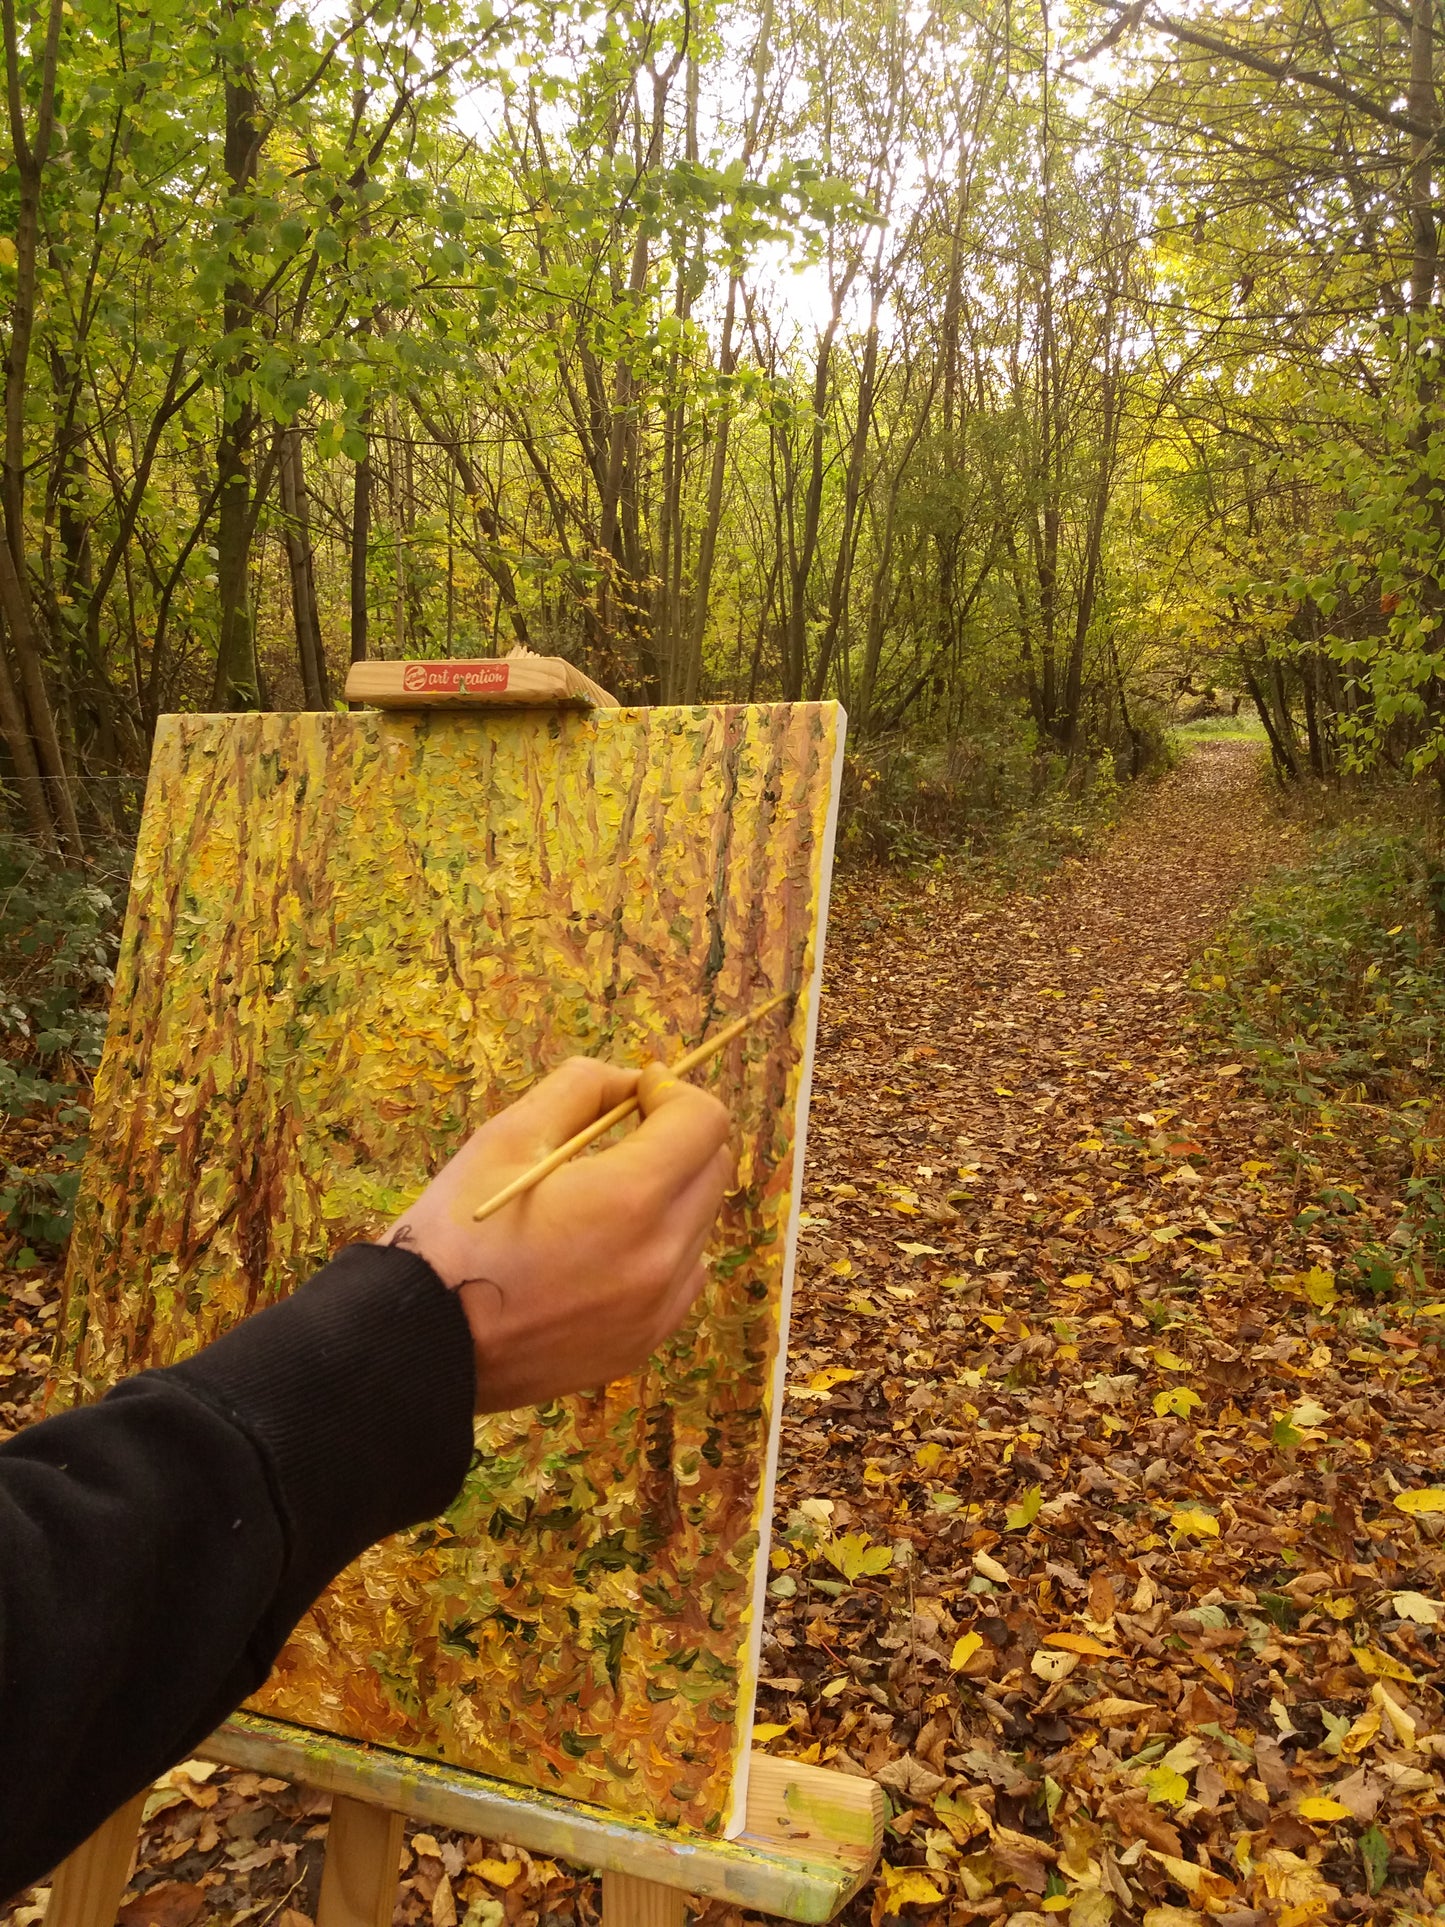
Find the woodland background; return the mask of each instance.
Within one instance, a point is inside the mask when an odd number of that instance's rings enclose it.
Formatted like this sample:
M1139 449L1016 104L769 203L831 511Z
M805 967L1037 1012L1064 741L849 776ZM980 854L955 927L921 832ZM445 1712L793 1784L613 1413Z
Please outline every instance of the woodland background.
M8 150L0 177L2 776L17 829L73 856L131 831L156 716L174 708L327 705L357 656L498 652L518 642L573 657L626 698L842 697L852 717L858 836L877 848L1148 767L1172 711L1224 691L1258 708L1281 772L1435 768L1440 749L1439 622L1445 574L1438 284L1441 19L1433 0L1194 6L1178 18L1135 0L1050 13L1046 0L809 0L622 0L391 0L307 6L3 0Z

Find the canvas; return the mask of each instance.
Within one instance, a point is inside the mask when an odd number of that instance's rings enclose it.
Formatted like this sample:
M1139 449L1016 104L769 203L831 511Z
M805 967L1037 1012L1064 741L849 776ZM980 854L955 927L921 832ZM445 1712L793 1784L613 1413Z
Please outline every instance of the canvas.
M779 989L798 995L699 1074L733 1110L740 1169L713 1242L708 1291L688 1325L639 1376L551 1406L480 1422L474 1470L445 1518L376 1546L338 1580L297 1629L255 1707L328 1734L381 1743L638 1816L731 1832L738 1825L756 1676L770 1500L843 724L834 704L646 710L195 716L165 718L156 742L69 1269L60 1399L92 1397L127 1372L184 1358L252 1310L291 1290L345 1242L377 1236L471 1130L565 1057L580 1051L629 1064L671 1057Z

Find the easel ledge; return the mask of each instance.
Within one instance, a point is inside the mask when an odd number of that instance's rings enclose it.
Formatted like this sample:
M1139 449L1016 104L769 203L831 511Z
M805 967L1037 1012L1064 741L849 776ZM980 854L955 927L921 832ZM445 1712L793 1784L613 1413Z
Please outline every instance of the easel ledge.
M597 1870L603 1875L603 1927L681 1927L686 1894L724 1900L749 1910L807 1924L828 1922L869 1878L880 1852L884 1817L883 1791L871 1780L760 1753L751 1756L746 1829L733 1841L677 1832L399 1753L328 1738L254 1715L238 1714L195 1750L198 1757L278 1776L334 1795L317 1927L391 1927L405 1818L473 1833ZM56 1876L45 1927L113 1927L144 1799L128 1804L69 1857Z

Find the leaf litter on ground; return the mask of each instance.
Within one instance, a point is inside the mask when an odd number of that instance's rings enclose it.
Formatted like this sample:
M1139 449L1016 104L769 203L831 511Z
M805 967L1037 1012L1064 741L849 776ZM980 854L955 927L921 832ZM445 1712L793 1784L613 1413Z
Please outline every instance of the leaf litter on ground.
M1445 1722L1436 1639L1445 1599L1445 1410L1438 1395L1440 1307L1361 1303L1335 1286L1341 1257L1334 1220L1300 1209L1304 1190L1345 1185L1384 1249L1407 1208L1357 1132L1335 1144L1221 1053L1192 1019L1191 972L1241 895L1299 847L1247 749L1211 744L1135 803L1106 849L1028 892L993 900L948 875L846 874L834 894L755 1743L880 1782L890 1809L881 1870L844 1918L1109 1927L1426 1918L1445 1905ZM161 1783L125 1903L124 1927L186 1927L198 1917L305 1927L314 1914L326 1797L203 1767ZM410 1827L396 1911L397 1927L590 1927L599 1910L594 1882L501 1845ZM741 1927L736 1908L703 1906L703 1927ZM47 1302L55 1282L29 1273L24 1290ZM33 1927L40 1889L9 1916ZM16 1308L38 1330L43 1302Z

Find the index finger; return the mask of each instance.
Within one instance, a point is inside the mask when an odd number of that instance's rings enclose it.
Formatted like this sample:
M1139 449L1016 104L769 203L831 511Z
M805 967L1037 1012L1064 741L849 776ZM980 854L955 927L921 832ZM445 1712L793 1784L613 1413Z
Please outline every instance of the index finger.
M716 1097L678 1078L659 1062L644 1069L636 1090L643 1118L637 1130L603 1155L627 1167L657 1195L669 1199L690 1182L726 1142L732 1123L728 1110Z
M548 1154L636 1091L639 1073L583 1057L573 1057L544 1078L488 1123L488 1148L531 1161Z

